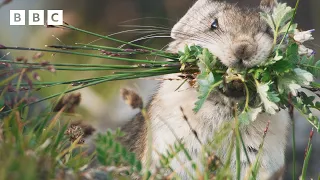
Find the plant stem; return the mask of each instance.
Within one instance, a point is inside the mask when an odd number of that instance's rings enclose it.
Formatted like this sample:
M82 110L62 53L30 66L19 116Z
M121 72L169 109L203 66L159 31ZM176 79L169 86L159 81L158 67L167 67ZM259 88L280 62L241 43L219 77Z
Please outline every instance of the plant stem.
M84 83L88 83L86 84L81 85L83 86L73 88L64 92L54 94L50 96L46 97L34 102L24 105L23 108L40 102L54 98L63 94L69 93L75 91L91 86L92 86L106 82L110 81L121 80L135 79L145 77L155 76L171 73L165 70L164 72L160 71L158 72L155 72L151 74L149 73L147 73L139 75L129 73L125 74L112 75L96 78L88 79L88 81ZM62 82L56 82L56 84L52 84L55 85L67 84L66 82L60 83ZM7 113L12 111L14 109L12 109L2 113ZM177 72L174 69L174 71L170 72L173 73ZM69 81L72 82L77 82L75 81ZM47 85L52 85L48 83Z
M240 140L239 123L237 113L237 105L235 105L234 108L235 124L235 131L234 129L235 133L236 147L236 176L237 180L240 180L241 172L241 167L240 150Z
M243 150L244 150L247 161L249 164L250 166L251 164L251 163L247 150L244 142L242 136L240 132L239 135L241 142Z
M286 37L291 26L295 17L297 10L300 0L297 0L295 5L294 12L290 21L290 23L288 29L287 29L285 34L281 40L281 41L278 47L279 48L283 42Z
M1 49L21 50L30 51L36 51L45 52L58 53L75 55L91 57L107 59L123 61L139 63L143 63L158 64L169 64L174 62L168 61L155 61L145 60L133 59L110 56L100 55L86 53L70 51L59 50L45 49L32 48L16 47L3 47Z
M306 148L304 161L303 164L301 179L303 180L307 179L306 178L307 169L309 161L311 155L312 147L311 141L314 133L313 128L312 129L310 132L308 143Z
M289 108L289 112L292 123L292 138L293 154L293 175L292 173L293 180L297 179L296 178L296 148L295 131L295 124L294 113L293 115L294 111L293 112L294 108L294 105L292 101L292 97L293 97L291 93L289 93L288 98L288 103L290 107Z
M90 47L96 49L113 51L118 52L127 52L127 49L119 48L117 48L105 46L94 45L90 44L76 43L78 45L82 45L82 47ZM149 53L149 55L154 55L167 58L169 59L176 60L178 62L179 62L179 58L178 54L173 53L165 52L166 56L163 56L163 55L156 52L150 51L151 52L146 52L144 53ZM136 49L132 49L133 51L129 51L130 53L134 53L139 54L144 52L135 51Z

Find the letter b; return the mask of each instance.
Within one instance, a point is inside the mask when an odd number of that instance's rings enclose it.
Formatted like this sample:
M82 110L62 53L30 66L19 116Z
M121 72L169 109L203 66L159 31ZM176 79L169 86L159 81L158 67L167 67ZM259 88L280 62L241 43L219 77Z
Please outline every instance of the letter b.
M44 10L29 10L29 25L44 25Z
M10 25L25 25L25 10L10 10Z

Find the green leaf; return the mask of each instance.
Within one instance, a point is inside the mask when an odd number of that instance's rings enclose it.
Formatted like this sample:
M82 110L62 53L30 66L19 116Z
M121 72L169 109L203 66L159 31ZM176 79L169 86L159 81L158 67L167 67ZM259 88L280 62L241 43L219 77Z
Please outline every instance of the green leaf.
M131 165L135 165L136 161L136 158L134 153L130 153L128 159L129 157L128 161Z
M297 24L291 24L290 28L289 27L290 23L289 21L288 23L281 28L279 32L279 36L281 34L283 34L287 32L287 29L288 31L288 33L293 33L296 28L297 30ZM288 29L289 28L289 31Z
M263 82L269 82L271 79L271 75L269 71L266 71L260 75L262 76L261 80Z
M254 74L254 78L256 79L260 79L260 75L264 75L265 74L265 70L261 68L257 68L259 69L253 69L249 70L249 73L253 73Z
M261 100L261 101L263 104L265 111L270 114L275 114L277 109L279 109L278 105L274 102L273 101L276 101L277 101L276 96L279 96L271 90L270 89L271 82L263 84L256 82L256 85L257 91ZM272 101L270 100L274 100Z
M281 61L277 61L273 66L270 67L272 68L274 72L279 73L283 73L281 74L285 73L290 72L293 68L294 67L290 61L284 60L279 60Z
M198 54L197 57L199 60L198 66L199 66L201 72L210 72L214 71L215 64L217 63L217 58L211 54L207 48L204 48L201 54Z
M179 51L180 58L179 59L179 60L181 64L180 71L184 70L186 66L187 63L196 63L198 61L198 57L202 52L202 48L199 46L194 45L189 47L187 44L186 44L184 48L184 52Z
M128 153L126 149L127 148L123 148L122 146L121 153L123 157L127 157Z
M313 70L311 70L313 75L316 77L320 77L320 60L319 60L315 62Z
M276 102L280 102L280 98L278 96L280 95L273 91L269 91L267 92L268 96L268 99L273 102L278 103Z
M276 28L271 15L267 13L263 12L260 12L260 17L264 20L266 21L270 28L271 27L274 33L276 30Z
M308 108L314 106L313 103L312 101L311 103L312 98L308 99L308 97L305 93L301 92L300 92L298 97L293 98L293 103L295 107L301 114L306 116L306 118L313 127L317 129L318 133L320 130L320 122L318 117L313 115L310 109Z
M121 153L121 148L119 143L114 143L115 148L114 146L115 150L116 153Z
M305 55L300 58L300 62L297 62L298 65L305 70L309 71L310 72L316 77L320 77L320 60L315 60L313 55L308 57L308 56Z
M197 80L199 87L199 92L198 100L195 104L195 108L193 110L196 112L198 112L210 94L215 88L219 86L222 82L221 80L217 82L215 82L215 79L212 72L210 72L207 76L203 75L199 75Z
M293 9L285 4L287 3L278 3L278 4L275 8L272 14L274 21L275 24L278 29L285 25L292 17L294 13L294 9Z
M286 51L286 59L289 61L293 63L297 63L298 62L300 57L298 53L298 44L294 43L290 45L289 45Z
M142 169L142 164L139 160L136 164L136 168L139 173Z

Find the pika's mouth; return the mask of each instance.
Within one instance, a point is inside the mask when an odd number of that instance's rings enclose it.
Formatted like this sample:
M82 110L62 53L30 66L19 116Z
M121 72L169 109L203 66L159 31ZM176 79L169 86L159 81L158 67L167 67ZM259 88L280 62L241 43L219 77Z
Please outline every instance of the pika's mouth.
M236 98L240 98L245 97L246 93L245 92L245 88L243 82L240 80L234 80L229 83L225 83L223 87L218 90L223 94L228 97Z

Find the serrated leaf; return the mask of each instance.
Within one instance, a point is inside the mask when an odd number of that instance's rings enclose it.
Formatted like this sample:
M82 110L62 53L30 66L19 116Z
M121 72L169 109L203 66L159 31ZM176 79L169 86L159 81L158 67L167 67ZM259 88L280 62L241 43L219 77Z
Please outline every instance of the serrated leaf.
M290 7L285 4L287 3L279 3L275 8L272 14L272 15L274 19L274 23L276 24L276 28L280 29L283 26L292 18L294 11L295 10Z
M270 101L268 93L272 91L269 91L270 87L268 86L272 83L261 84L257 83L256 84L257 91L263 104L265 111L270 114L275 114L276 112L279 108L274 102Z
M271 15L269 15L269 14L264 12L260 12L260 17L265 21L266 21L269 26L270 28L271 26L272 31L275 32L276 28Z

